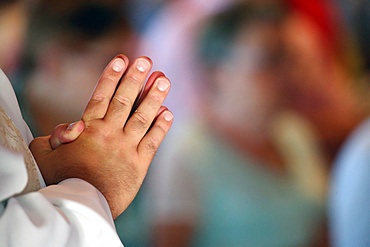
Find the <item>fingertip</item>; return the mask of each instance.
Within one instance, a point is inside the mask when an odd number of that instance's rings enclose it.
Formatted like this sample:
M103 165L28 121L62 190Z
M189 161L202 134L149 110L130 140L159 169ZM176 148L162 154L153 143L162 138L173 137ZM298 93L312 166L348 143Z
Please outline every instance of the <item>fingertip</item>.
M161 77L165 77L164 73L160 71L156 71L152 73L149 77L145 85L145 87L144 91L147 90L146 93L148 92L148 91L152 86L157 79Z
M139 57L136 61L135 65L137 70L143 73L149 71L149 70L152 65L152 64L151 60L146 57Z
M163 117L165 121L170 122L174 119L174 116L172 112L168 110L165 110L163 114Z
M146 59L152 66L153 62L152 59L150 57L146 56L142 56L138 57L141 58Z
M155 77L155 79L161 76L165 76L165 74L161 71L154 71L152 74L153 77Z
M66 130L72 130L76 124L78 122L74 122L70 124L69 124Z
M85 126L85 125L84 121L80 120L78 121L77 121L73 123L70 124L67 128L67 130L71 131L82 132L84 130Z
M116 58L122 58L120 59L124 60L125 64L128 65L129 64L129 60L127 56L123 54L120 54L115 57Z
M111 66L114 72L120 73L126 69L129 62L128 57L122 54L120 54L116 56L112 61L112 62Z
M78 132L82 132L85 128L85 122L81 120L77 122L77 127L76 127Z
M164 111L168 110L169 109L165 106L161 106L159 110L158 109L157 117L161 115Z
M171 122L174 118L174 114L165 106L161 106L157 114L157 118L159 117L163 117L163 119L167 122Z
M157 87L160 91L164 92L168 89L170 88L170 84L169 80L165 77L161 76L162 77L158 77L156 81L157 83Z
M118 73L123 71L126 65L123 59L117 58L113 61L112 66L113 71L114 71Z

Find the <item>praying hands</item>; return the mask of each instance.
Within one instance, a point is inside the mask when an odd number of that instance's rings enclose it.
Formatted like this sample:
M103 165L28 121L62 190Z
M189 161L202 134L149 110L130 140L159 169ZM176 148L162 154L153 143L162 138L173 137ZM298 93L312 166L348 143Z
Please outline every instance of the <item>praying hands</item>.
M71 125L63 124L56 127L52 135L34 139L29 146L33 154L47 185L56 184L69 178L77 178L85 180L97 188L105 197L110 207L114 219L125 210L135 197L145 177L150 164L159 146L172 125L173 119L172 113L162 104L170 89L170 82L162 72L155 72L149 75L152 64L151 60L145 57L138 58L128 67L129 61L125 55L119 55L110 62L103 73L80 120Z

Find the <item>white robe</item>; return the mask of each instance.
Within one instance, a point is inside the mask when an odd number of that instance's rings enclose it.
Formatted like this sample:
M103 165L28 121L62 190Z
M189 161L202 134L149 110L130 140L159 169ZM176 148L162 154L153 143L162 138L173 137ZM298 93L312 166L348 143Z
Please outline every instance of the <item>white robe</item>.
M22 118L14 92L9 81L0 69L0 207L0 246L123 246L117 234L107 201L97 189L85 181L78 179L68 179L56 185L46 187L28 146L33 137L27 125Z

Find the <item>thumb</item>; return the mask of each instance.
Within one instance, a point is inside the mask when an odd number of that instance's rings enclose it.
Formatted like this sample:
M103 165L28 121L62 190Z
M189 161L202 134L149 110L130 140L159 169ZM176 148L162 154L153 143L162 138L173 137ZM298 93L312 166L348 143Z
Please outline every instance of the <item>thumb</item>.
M36 162L44 156L52 151L52 149L49 142L50 135L48 136L44 136L33 139L29 146L30 149L36 161Z
M83 131L85 127L84 121L80 120L78 121L73 123L68 125L69 124L61 124L55 127L50 137L50 145L52 149L56 149L58 147L62 144L68 143L73 141L76 140Z

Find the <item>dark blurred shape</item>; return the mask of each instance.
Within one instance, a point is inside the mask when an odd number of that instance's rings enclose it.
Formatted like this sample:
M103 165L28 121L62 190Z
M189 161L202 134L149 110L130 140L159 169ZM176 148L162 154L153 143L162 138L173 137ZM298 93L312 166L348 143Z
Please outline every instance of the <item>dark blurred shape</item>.
M61 21L65 26L69 27L77 32L81 32L85 34L91 38L104 34L110 27L115 25L115 22L119 21L119 9L115 8L109 8L101 4L96 4L92 3L81 7L77 9L70 14L65 17L64 23Z
M9 4L15 3L18 1L16 0L0 0L0 8L5 6Z
M219 14L214 18L212 22L208 23L205 29L201 34L198 53L203 62L204 65L212 67L224 60L231 55L230 51L232 48L232 44L241 28L245 23L254 22L262 22L274 24L282 21L287 10L283 5L277 3L277 4L262 5L258 8L253 8L247 4L243 7L238 6L234 8L231 8L229 12Z
M355 0L357 1L349 0L337 0L337 1L346 20L349 29L355 41L359 47L361 56L363 60L364 64L364 68L369 75L370 71L370 11L370 1L366 0Z
M79 118L92 90L107 62L119 53L124 53L131 58L134 51L134 35L128 20L122 12L124 1L104 1L100 0L90 1L81 0L77 1L70 1L43 0L32 6L26 44L22 58L22 67L19 74L23 76L19 81L21 90L18 94L23 94L26 102L20 102L26 118L35 134L49 134L53 127L61 122L72 122Z
M68 1L65 3L52 4L53 1L42 1L40 5L35 9L33 17L35 19L39 19L39 23L43 22L47 25L53 25L55 29L61 29L62 32L71 32L71 35L79 35L90 39L92 38L96 38L121 25L122 30L129 29L128 21L122 13L122 1L83 1Z
M357 29L359 42L362 52L365 62L366 66L365 66L367 71L370 71L370 1L366 0L362 0L361 3L357 13L355 16L357 16L357 20L356 20L358 27L358 31Z

